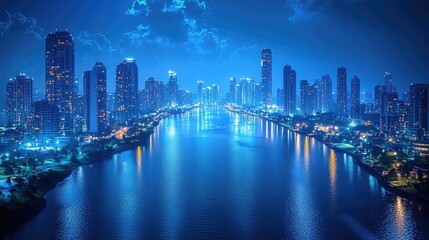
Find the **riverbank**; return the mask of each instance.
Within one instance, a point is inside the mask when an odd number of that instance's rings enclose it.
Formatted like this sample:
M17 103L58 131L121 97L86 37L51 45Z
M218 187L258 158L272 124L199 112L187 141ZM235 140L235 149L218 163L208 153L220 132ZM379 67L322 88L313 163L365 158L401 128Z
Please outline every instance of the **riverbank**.
M340 152L352 157L354 163L355 163L369 174L375 178L376 178L378 183L387 191L395 195L414 202L419 204L429 209L429 200L421 196L397 187L393 185L383 177L383 175L376 169L366 164L362 160L363 156L349 150L339 147L334 144L328 142L321 138L304 131L301 131L291 128L285 124L279 122L271 119L269 117L261 116L255 113L247 111L239 110L232 108L227 107L227 110L236 113L246 114L252 116L260 118L286 128L290 131L306 136L314 138L314 139L337 152Z
M33 218L45 208L46 204L44 196L51 190L70 176L72 172L82 165L93 163L97 161L104 160L114 155L134 148L146 144L150 137L154 132L154 128L158 125L161 120L176 113L170 114L163 114L148 126L146 126L145 131L128 138L122 140L113 147L105 148L102 150L94 150L85 154L85 156L67 161L63 161L54 166L31 175L27 176L28 180L28 184L24 186L14 188L13 198L3 202L0 205L0 236L14 231L18 229L26 222Z

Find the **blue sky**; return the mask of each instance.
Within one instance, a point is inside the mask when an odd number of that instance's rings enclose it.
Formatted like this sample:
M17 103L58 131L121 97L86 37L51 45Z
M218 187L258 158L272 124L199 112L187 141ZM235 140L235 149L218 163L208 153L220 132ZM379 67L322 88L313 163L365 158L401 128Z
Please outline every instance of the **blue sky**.
M58 29L67 29L74 35L76 52L76 73L81 88L82 72L92 67L96 61L104 62L108 70L108 91L114 91L115 67L124 57L135 57L139 67L140 88L144 87L144 81L151 75L166 82L169 69L178 72L179 87L196 91L196 80L203 80L209 84L217 83L221 85L221 92L226 92L229 76L244 77L253 76L260 82L260 51L264 46L273 50L273 94L282 83L282 69L285 64L291 65L297 72L297 78L312 81L327 73L335 80L337 66L347 66L349 83L353 75L361 77L362 91L373 91L373 85L383 83L383 72L390 71L401 92L408 89L411 82L428 84L429 68L428 4L421 0L272 0L268 1L220 0L133 0L126 1L106 0L79 1L75 0L50 1L2 0L0 4L0 92L4 92L6 80L20 73L25 73L35 79L35 88L44 88L44 40L47 34ZM4 106L5 99L1 99L0 107Z

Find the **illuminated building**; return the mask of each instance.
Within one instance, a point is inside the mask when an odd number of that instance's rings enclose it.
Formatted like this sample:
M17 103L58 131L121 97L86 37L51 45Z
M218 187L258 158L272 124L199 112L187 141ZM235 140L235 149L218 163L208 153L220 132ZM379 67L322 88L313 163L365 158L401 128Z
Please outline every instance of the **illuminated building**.
M394 136L396 132L398 126L397 109L397 105L398 97L397 93L393 92L384 92L383 94L382 101L381 116L380 127L380 131L383 133L387 134L389 136Z
M203 103L204 95L203 97L204 82L202 80L198 80L200 81L197 81L197 103L201 104Z
M329 75L327 74L322 76L322 79L319 83L319 100L320 110L322 113L327 112L331 112L333 104L332 103L332 80L331 80Z
M428 109L429 105L429 84L411 84L410 89L410 104L411 104L410 108L411 118L410 117L411 125L411 130L416 134L420 132L424 136L417 136L417 138L425 138L429 131L429 113Z
M283 69L283 84L284 102L283 107L284 105L284 113L285 115L289 115L295 113L296 107L296 74L295 70L292 69L290 65L285 65Z
M116 66L116 94L115 98L116 102L116 114L117 124L121 125L125 125L133 118L137 116L138 112L138 68L135 59L131 58L127 58Z
M167 85L167 101L169 106L176 106L178 102L177 97L178 99L178 91L177 74L173 71L169 70L168 73L169 77L169 81Z
M253 78L241 78L240 81L240 86L238 94L240 94L241 104L242 105L254 105L255 103L254 95L255 83Z
M8 125L13 126L17 126L28 127L30 123L30 119L32 114L33 92L33 79L29 78L25 74L21 74L12 79L9 80L6 87L6 112Z
M257 106L261 105L262 101L262 85L261 83L257 83L256 82L254 91L255 105Z
M284 90L279 88L277 90L277 106L282 107L284 106Z
M53 138L59 135L60 129L60 114L58 106L52 104L47 100L42 100L35 103L35 107L34 128L35 134L45 139Z
M97 133L102 133L106 129L107 123L107 76L106 69L103 63L97 62L91 71L85 71L83 75L84 87L84 109L85 126L84 130L88 132Z
M396 92L396 87L393 83L393 81L392 74L388 72L385 72L384 77L384 82L383 91L386 92L392 92L390 93Z
M271 49L266 49L266 48L262 50L261 55L261 68L262 96L262 101L264 105L270 105L272 102L272 53Z
M213 84L212 87L211 95L210 100L211 98L211 104L219 104L220 102L220 94L219 85Z
M73 39L71 34L66 31L56 31L58 32L48 34L46 41L46 50L45 54L46 66L46 99L51 103L58 107L61 115L61 132L67 134L71 134L73 131L74 106L77 95L77 84L75 76L75 56Z
M345 115L347 112L347 72L345 67L339 67L337 70L337 113L341 115Z
M236 78L230 78L229 85L230 90L229 93L229 102L231 103L235 103L236 105L237 101L237 83Z
M301 114L304 115L309 115L317 112L317 93L318 89L316 84L313 85L309 84L307 80L301 80L300 83L301 106Z
M374 94L375 92L374 103L374 111L380 113L381 111L382 102L383 92L383 86L381 85L376 85L375 87Z
M149 79L145 81L145 89L146 99L145 110L149 112L153 112L162 107L162 96L163 86L162 82L154 80L156 79L152 77L149 78Z
M360 96L360 79L355 75L351 80L351 117L354 118L360 118L361 116Z

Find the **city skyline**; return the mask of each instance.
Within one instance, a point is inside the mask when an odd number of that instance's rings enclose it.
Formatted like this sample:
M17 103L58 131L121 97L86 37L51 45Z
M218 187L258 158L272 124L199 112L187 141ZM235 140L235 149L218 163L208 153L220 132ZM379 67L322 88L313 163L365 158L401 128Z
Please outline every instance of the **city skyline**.
M57 1L44 0L31 4L23 0L4 0L0 5L0 122L0 236L9 239L93 238L98 239L392 239L419 239L429 235L429 82L429 33L429 5L420 0L272 0L268 1L186 0L96 0L92 1L70 0Z
M228 23L215 21L225 6L225 2L186 1L166 2L167 10L159 8L157 1L149 2L144 6L132 1L120 3L115 9L104 8L92 16L71 6L68 12L60 13L69 16L83 16L74 21L56 14L48 19L41 14L40 8L61 9L56 3L49 7L42 1L39 7L31 8L16 1L2 4L1 47L10 46L3 51L4 65L0 67L0 77L6 81L20 73L24 73L33 78L35 89L43 89L44 77L42 59L43 43L47 33L68 28L76 41L76 72L80 93L83 87L82 73L98 61L104 62L108 72L108 92L114 92L114 68L118 61L126 57L134 57L140 64L139 85L143 86L145 80L152 76L164 82L168 82L168 70L174 70L180 77L183 89L193 90L196 81L202 80L208 83L218 83L222 93L227 93L229 77L254 77L256 82L260 82L259 59L260 50L265 47L273 50L273 92L282 85L282 67L287 64L293 66L297 73L297 80L307 79L312 81L326 74L334 77L337 66L345 66L350 76L359 75L363 91L373 91L372 83L383 84L383 74L387 71L391 72L400 93L408 89L406 82L425 82L427 71L425 67L429 54L425 41L428 37L423 30L428 21L424 14L424 8L408 5L403 0L388 1L354 1L313 3L306 5L301 1L274 1L270 3L246 3L247 12L269 11L275 16L283 15L283 21L274 21L258 17L252 19L241 14L233 20L232 13L239 8L240 2L233 3L223 15ZM179 23L183 20L185 29L169 32L167 27L176 18ZM96 16L101 13L117 17L118 21L107 20L101 23ZM254 23L255 31L247 31L247 22ZM129 40L128 48L123 43L120 49L119 42L124 38ZM334 21L337 15L343 16L344 24ZM420 22L410 17L410 12L420 17ZM96 9L95 3L89 3L88 9ZM154 20L161 20L159 26L152 26ZM150 9L153 13L145 16L144 9ZM36 63L31 65L25 64L29 59ZM366 18L360 17L362 12L368 13ZM399 25L397 19L407 19ZM420 31L409 32L408 27L415 29ZM411 44L396 44L405 41ZM26 46L18 47L24 41ZM326 31L321 36L320 29ZM415 51L414 45L421 51ZM5 106L2 100L0 107Z

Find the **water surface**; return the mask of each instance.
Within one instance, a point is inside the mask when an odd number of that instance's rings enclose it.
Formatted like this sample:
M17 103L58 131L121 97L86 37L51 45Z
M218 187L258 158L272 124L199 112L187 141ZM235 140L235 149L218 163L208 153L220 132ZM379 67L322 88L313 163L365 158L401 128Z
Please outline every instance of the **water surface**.
M37 216L8 238L15 239L286 239L422 239L429 236L429 219L427 211L416 204L390 194L381 188L375 179L354 164L351 158L333 151L313 139L288 131L284 128L261 119L229 112L221 108L205 108L164 119L157 128L146 145L116 155L106 160L80 167L67 179L46 195L47 207Z

